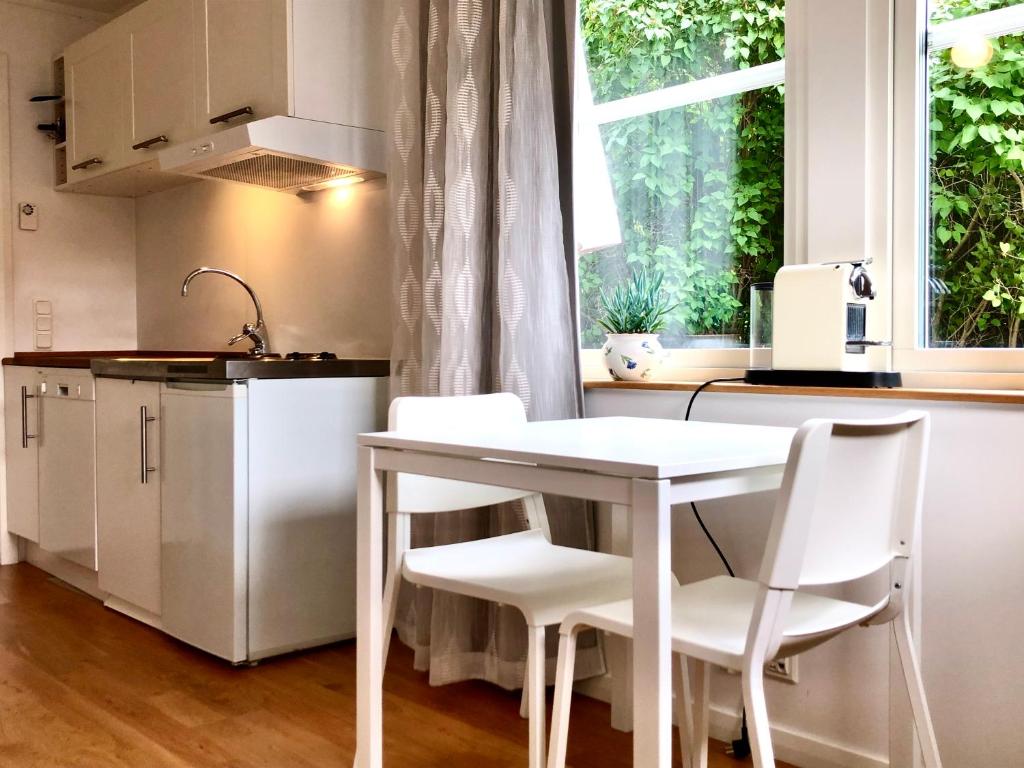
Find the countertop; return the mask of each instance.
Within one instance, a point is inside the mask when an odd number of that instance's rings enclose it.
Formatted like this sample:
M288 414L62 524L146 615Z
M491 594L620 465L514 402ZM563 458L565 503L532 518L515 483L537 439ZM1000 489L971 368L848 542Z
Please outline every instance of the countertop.
M2 360L3 365L90 370L95 374L105 377L160 381L233 380L264 378L385 377L390 376L390 361L386 359L361 359L293 360L278 358L252 358L245 353L226 353L221 351L169 350L107 350L101 351L23 352Z
M169 350L108 350L104 351L89 351L15 352L13 357L2 358L2 364L19 366L90 369L91 361L96 358L140 358L227 357L238 358L245 357L245 353L238 353L218 351Z

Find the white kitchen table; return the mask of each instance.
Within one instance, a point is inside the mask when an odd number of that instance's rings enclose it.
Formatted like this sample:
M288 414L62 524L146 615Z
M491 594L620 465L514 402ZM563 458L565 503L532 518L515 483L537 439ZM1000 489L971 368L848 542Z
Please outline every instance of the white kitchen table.
M670 506L779 488L794 430L788 428L622 417L535 422L497 433L484 423L469 429L453 427L448 434L397 431L359 435L357 717L357 768L382 768L383 601L385 519L383 483L385 472L407 472L579 498L630 507L634 563L633 742L634 766L670 768L671 749Z

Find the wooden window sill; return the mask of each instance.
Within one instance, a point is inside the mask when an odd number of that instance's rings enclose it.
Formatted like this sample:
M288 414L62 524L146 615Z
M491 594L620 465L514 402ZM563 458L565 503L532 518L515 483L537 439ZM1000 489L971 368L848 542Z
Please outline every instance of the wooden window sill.
M803 387L752 385L739 382L710 384L704 391L724 393L809 396L818 397L850 397L875 399L981 403L1011 405L1024 405L1024 390L954 389L905 387L894 389L829 388L821 387ZM607 380L586 380L583 385L586 390L613 389L649 391L693 392L702 382L696 381L674 381L622 382Z

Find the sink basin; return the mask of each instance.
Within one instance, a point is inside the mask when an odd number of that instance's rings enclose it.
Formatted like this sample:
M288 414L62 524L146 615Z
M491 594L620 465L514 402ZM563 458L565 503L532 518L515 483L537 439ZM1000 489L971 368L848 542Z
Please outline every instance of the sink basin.
M158 381L233 381L251 379L384 377L390 374L390 361L376 359L290 360L275 356L260 357L98 358L92 360L91 369L94 375L111 378Z

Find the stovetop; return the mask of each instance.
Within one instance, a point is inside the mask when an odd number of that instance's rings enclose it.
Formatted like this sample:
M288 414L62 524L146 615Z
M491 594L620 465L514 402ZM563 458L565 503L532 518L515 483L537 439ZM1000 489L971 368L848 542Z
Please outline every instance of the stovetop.
M324 351L319 353L297 352L291 352L284 355L284 359L291 361L308 360L337 360L338 358L336 354Z

